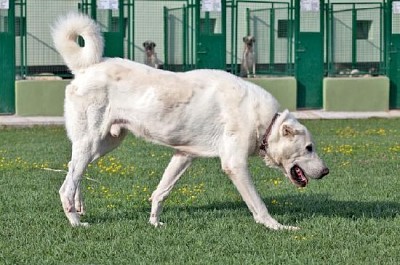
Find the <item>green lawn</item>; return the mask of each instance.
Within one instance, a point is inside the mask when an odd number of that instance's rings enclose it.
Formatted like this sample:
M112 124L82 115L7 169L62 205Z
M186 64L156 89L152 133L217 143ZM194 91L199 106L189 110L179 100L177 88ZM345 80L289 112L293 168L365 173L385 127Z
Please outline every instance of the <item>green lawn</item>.
M91 223L90 227L72 228L65 217L58 196L58 191L66 173L48 170L65 170L70 154L70 144L62 127L41 127L22 129L5 128L0 131L0 264L369 264L400 264L400 175L400 119L370 119L365 120L310 120L302 121L313 133L320 156L326 161L331 173L322 180L312 181L305 189L298 189L278 171L266 168L258 157L251 158L251 170L257 187L274 217L283 224L301 226L300 231L271 231L256 223L233 186L220 168L218 159L198 159L184 175L166 202L161 219L167 225L157 229L147 223L150 209L148 198L156 186L173 150L146 143L131 136L116 150L90 166L82 182L87 212L82 221Z

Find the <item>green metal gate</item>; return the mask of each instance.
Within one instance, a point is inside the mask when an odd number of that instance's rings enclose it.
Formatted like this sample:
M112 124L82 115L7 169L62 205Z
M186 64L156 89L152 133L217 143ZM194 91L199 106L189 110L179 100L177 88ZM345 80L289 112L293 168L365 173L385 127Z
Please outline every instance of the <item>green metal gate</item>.
M194 45L194 35L193 6L184 5L179 8L172 8L164 7L164 69L174 71L184 71L193 69L195 64L193 55Z
M388 67L389 65L388 73L390 80L390 108L400 108L400 1L389 1L388 5L388 22L390 23L389 30L389 35L388 60Z
M0 6L0 56L1 60L0 65L0 113L6 113L10 114L15 112L15 65L15 23L14 25L15 9L14 0L10 0L8 6Z
M292 68L293 67L292 54L293 48L292 13L289 7L289 3L272 2L267 1L263 2L256 2L252 3L253 8L246 8L246 24L247 31L246 35L250 35L254 36L256 40L255 49L255 53L257 57L256 64L256 74L281 75L293 75ZM241 3L238 3L239 8ZM247 3L249 2L243 2L243 4Z
M196 1L196 19L197 23L196 32L196 68L226 69L226 0L221 0L220 6L207 6L203 4L203 1Z
M295 1L295 59L295 72L297 83L298 92L297 103L298 108L322 108L322 83L324 75L324 59L323 55L324 47L324 1L320 0L319 2L311 1Z
M83 0L79 7L81 11L89 15L99 23L104 36L105 45L104 56L107 57L124 57L124 38L126 27L127 20L124 17L124 0L118 0L118 5L112 6L102 6L100 1L94 0Z
M386 65L384 53L385 48L384 41L384 8L383 3L363 2L365 3L333 3L328 6L328 32L327 36L328 40L327 44L329 53L328 56L329 60L328 71L329 76L354 76L352 73L361 74L373 74L371 75L385 74L385 65Z

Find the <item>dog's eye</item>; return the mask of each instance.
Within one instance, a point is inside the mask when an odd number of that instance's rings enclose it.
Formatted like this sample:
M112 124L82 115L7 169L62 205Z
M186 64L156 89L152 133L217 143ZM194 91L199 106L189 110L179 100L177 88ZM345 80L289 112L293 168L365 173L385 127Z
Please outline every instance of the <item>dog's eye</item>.
M312 152L313 150L313 148L311 144L306 146L306 150L309 152Z

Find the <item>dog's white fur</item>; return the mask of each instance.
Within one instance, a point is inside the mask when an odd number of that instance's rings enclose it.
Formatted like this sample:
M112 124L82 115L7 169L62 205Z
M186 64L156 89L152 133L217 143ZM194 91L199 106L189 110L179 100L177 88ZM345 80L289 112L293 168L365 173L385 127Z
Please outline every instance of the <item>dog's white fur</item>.
M250 35L248 36L243 37L243 41L244 45L243 54L241 65L241 76L244 77L251 77L250 72L254 78L255 77L256 71L256 66L255 47L254 47L256 40L254 36Z
M225 72L212 70L197 70L184 73L174 73L156 69L124 59L114 58L102 58L103 42L98 25L89 18L83 15L73 13L59 20L53 29L54 44L76 77L66 88L65 107L65 116L67 133L72 143L72 155L67 176L59 192L65 214L73 226L86 225L80 221L80 215L85 211L79 186L84 172L88 164L119 145L128 131L149 141L174 148L176 152L166 169L156 190L152 193L150 223L155 226L161 225L159 219L163 202L179 178L190 165L194 157L220 157L222 168L228 175L240 193L253 215L256 222L272 229L296 229L296 227L282 225L272 218L254 186L248 168L248 156L257 153L265 132L278 108L278 103L270 94L257 86ZM267 165L280 168L289 178L293 165L298 165L308 177L319 178L327 174L327 169L314 150L309 150L313 143L309 132L287 111L283 111L273 124L268 140L268 147L264 158ZM85 39L85 47L79 47L76 42L78 34Z

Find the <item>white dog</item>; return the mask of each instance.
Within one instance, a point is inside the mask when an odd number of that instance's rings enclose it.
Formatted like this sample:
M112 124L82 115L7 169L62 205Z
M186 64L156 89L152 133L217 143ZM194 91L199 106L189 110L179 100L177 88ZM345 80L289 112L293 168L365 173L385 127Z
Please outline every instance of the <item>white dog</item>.
M280 168L291 181L298 186L306 186L309 177L318 179L328 174L329 170L315 152L315 147L308 130L295 119L288 111L278 114L278 104L272 96L261 88L223 71L205 70L197 70L184 73L174 73L153 68L124 59L114 58L102 58L103 40L99 28L95 22L86 16L79 14L71 14L58 21L53 30L53 38L56 47L76 77L66 88L65 109L66 129L72 144L72 155L67 176L59 192L65 214L73 226L86 225L80 221L80 215L85 211L79 186L84 172L89 163L103 155L119 145L128 131L149 141L174 148L176 151L166 169L156 190L152 193L150 223L155 226L162 224L159 219L163 202L175 184L191 163L194 157L219 157L223 169L235 185L254 217L255 221L273 229L297 229L296 227L282 225L270 216L266 206L254 186L248 169L248 155L260 153L268 166ZM78 35L85 39L85 47L80 47L76 42Z

